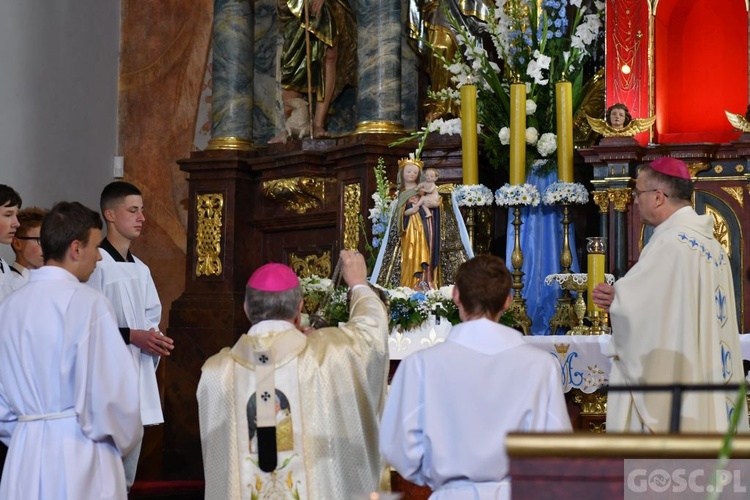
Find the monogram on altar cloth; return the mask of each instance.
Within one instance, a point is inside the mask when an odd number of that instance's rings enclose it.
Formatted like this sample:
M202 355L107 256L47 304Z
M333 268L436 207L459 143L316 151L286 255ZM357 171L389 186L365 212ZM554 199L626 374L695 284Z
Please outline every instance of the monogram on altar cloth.
M587 394L595 392L600 386L608 384L611 362L607 354L612 335L534 335L524 336L523 339L531 345L548 352L560 363L563 389L565 393L575 389ZM445 341L451 327L450 322L443 320L437 324L432 317L418 328L405 332L392 331L389 338L390 360L399 360L414 352ZM750 333L739 335L743 359L750 359Z

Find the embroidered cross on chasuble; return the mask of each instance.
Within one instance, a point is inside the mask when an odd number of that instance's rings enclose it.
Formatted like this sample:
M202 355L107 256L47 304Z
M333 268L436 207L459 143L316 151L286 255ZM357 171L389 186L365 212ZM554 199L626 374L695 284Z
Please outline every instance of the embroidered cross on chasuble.
M303 449L300 395L297 371L297 354L306 346L304 337L297 335L284 335L274 342L270 348L265 349L248 336L240 349L235 348L233 354L235 361L235 405L240 473L242 498L249 500L255 498L282 499L307 498Z

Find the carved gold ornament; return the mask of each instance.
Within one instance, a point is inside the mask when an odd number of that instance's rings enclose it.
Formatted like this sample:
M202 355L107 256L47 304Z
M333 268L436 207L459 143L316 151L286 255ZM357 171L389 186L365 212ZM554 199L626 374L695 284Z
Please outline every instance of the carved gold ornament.
M617 189L606 189L610 200L614 204L615 212L625 212L629 203L631 202L632 196L631 194L632 192L631 188L621 188Z
M713 220L713 233L715 238L721 245L728 257L731 256L731 243L729 235L729 230L727 222L724 216L720 212L710 205L706 205L706 214L712 216Z
M361 186L357 183L348 184L344 189L344 247L347 249L357 249L359 245L359 238L360 234L359 227L359 221L361 201Z
M326 251L319 255L311 254L303 256L299 256L293 253L289 253L289 265L300 278L308 278L314 275L320 277L327 278L331 276L331 251Z
M608 124L605 120L591 117L587 113L586 119L593 130L605 137L632 137L640 133L648 131L655 121L656 116L644 118L634 118L625 126L621 128L614 128Z
M750 122L742 114L738 114L725 110L726 117L732 126L736 129L744 133L750 132Z
M729 187L721 187L721 189L728 193L732 198L736 200L741 207L744 206L744 192L741 186L731 186Z
M294 211L298 214L305 214L309 209L319 207L325 200L325 181L321 178L298 177L283 179L277 179L263 182L262 187L263 195L267 198L281 204L288 210Z
M610 201L610 194L606 191L594 191L591 193L594 202L599 209L599 214L604 214L608 213L609 209Z
M710 163L704 162L692 162L686 164L689 171L691 177L696 177L698 173L712 169Z
M196 277L213 275L217 276L222 274L222 264L220 256L221 250L221 238L224 197L221 193L210 193L197 196L196 203L197 223L196 246L197 261L195 273Z

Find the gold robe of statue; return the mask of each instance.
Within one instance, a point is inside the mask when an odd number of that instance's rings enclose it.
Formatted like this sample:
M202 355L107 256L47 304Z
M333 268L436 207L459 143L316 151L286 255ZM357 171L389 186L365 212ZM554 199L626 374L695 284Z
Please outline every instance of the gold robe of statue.
M197 392L207 500L233 500L253 497L315 499L334 498L348 499L371 492L389 489L387 469L378 452L379 419L385 401L388 367L388 319L385 307L368 286L358 286L351 293L350 319L344 326L319 329L305 336L287 321L267 320L255 325L231 348L225 348L205 362ZM270 352L276 390L284 395L293 424L276 429L285 445L290 441L283 431L291 428L293 448L285 452L279 445L277 468L272 473L262 472L258 466L258 455L250 444L255 428L249 413L248 398L255 393L259 363L258 351Z

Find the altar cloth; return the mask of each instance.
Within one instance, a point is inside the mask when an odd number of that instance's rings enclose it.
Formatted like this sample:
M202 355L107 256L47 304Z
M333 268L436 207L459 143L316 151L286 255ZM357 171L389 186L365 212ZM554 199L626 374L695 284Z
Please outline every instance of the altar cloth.
M564 393L576 388L585 393L595 392L600 386L607 384L612 362L606 355L612 335L534 335L524 336L524 340L533 346L546 351L560 363ZM452 324L444 319L437 323L431 318L418 328L402 333L394 329L389 338L390 360L399 360L416 351L427 348L444 341L450 330ZM743 359L750 360L750 332L739 336Z

